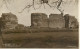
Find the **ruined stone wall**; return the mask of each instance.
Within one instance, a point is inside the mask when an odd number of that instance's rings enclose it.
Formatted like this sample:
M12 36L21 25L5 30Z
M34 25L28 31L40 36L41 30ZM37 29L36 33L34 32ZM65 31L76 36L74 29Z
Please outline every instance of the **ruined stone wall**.
M65 24L65 28L69 28L69 15L67 13L65 16L64 14Z
M34 27L39 27L37 28L44 27L48 27L48 18L46 14L42 13L32 13L31 16L31 26Z
M46 14L40 13L32 13L31 16L31 23L32 25L30 26L35 27L41 27L45 28L43 27L54 28L64 28L65 26L65 22L64 17L60 14L50 14L49 17L49 19Z
M67 27L72 28L77 28L78 26L78 22L76 18L74 17L76 16L72 16L68 14L67 14L63 17L67 16L65 17L70 17L69 18L68 22L69 20L68 24L69 23L68 25L70 26ZM67 18L65 18L65 19L66 19Z
M52 28L64 28L65 27L65 23L64 18L61 14L50 14L49 17L49 27Z
M66 14L65 16L64 14L65 22L65 27L67 25L68 28L78 28L78 22L76 18L74 17L76 16L72 16L68 14Z
M71 16L68 14L64 15L64 16L61 14L50 14L49 17L49 19L46 14L42 13L32 13L31 16L31 27L41 28L41 27L45 28L43 27L54 28L77 28L78 27L78 23L77 19L73 16Z

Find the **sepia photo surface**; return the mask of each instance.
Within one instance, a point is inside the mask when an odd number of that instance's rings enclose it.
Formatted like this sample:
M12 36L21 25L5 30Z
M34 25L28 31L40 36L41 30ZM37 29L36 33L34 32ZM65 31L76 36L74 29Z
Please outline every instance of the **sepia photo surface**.
M79 45L78 46L79 40L79 33L78 29L79 31L79 26L78 11L78 0L0 0L0 48L50 48L57 49L55 48L62 49L78 49Z

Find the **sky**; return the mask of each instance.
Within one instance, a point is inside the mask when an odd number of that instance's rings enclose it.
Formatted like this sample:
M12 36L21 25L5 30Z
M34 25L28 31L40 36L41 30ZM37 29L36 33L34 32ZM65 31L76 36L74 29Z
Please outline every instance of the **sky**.
M6 4L4 2L2 2L2 0L0 0L0 15L2 15L2 13L8 13L10 12L16 15L18 19L18 21L21 24L25 25L25 26L30 26L31 25L31 13L37 13L38 12L38 13L45 13L45 14L50 15L52 13L52 14L60 14L60 11L57 10L56 8L50 8L47 4L44 4L45 5L45 9L43 5L39 9L36 9L35 11L33 7L31 7L28 9L26 8L22 13L19 13L26 5L32 4L32 0L8 0L9 1L9 3L7 3L7 7L6 7ZM76 17L75 18L77 18L78 19L78 4L77 3L75 3L75 0L64 0L65 2L68 2L66 4L61 5L61 9L64 10L64 16L65 14L69 14ZM35 3L35 8L38 8L40 6ZM50 0L50 4L53 0ZM36 0L37 2L38 0ZM55 2L56 0L54 0ZM70 1L72 1L70 2ZM3 5L2 4L3 4ZM1 6L2 5L2 6ZM7 7L8 7L8 8ZM1 16L0 16L1 17Z

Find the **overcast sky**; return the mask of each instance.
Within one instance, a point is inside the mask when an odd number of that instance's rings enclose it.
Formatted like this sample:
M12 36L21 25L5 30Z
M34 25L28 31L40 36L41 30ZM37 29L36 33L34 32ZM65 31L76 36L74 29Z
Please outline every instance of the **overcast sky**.
M33 4L31 3L32 0L9 0L10 1L9 4L7 2L8 10L5 4L2 2L2 0L0 0L0 16L2 13L8 13L8 12L11 12L14 14L18 17L18 21L20 24L24 24L25 26L30 26L31 25L31 13L37 13L38 12L38 13L46 13L48 15L52 13L54 14L54 13L57 13L60 14L60 12L56 8L53 9L53 8L50 8L49 6L45 4L45 10L43 5L41 6L41 8L39 8L40 9L34 10L34 8L32 7L30 9L26 9L22 13L17 13L20 12L25 6L29 4ZM64 14L69 14L76 17L78 19L78 6L77 6L77 3L75 3L75 0L71 0L72 2L69 3L70 0L64 0L67 1L68 3L62 5L62 9L64 10ZM35 6L35 7L38 7L38 5ZM53 0L50 0L52 2ZM1 5L2 5L2 8ZM2 4L3 4L3 5ZM29 11L29 12L28 12Z

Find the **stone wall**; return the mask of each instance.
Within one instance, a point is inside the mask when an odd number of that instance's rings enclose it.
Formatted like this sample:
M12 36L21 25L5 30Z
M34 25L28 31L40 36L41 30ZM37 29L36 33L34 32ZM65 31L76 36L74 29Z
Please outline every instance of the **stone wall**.
M78 22L76 18L74 17L76 16L72 16L68 14L67 13L64 17L65 19L65 24L66 22L65 26L66 24L68 28L77 28L78 26ZM68 20L67 18L68 16ZM66 19L67 19L67 20L66 21Z
M61 14L50 14L49 17L49 27L52 28L64 28L65 27L65 23L64 18Z
M69 15L67 13L65 16L64 14L65 24L65 28L69 28Z
M49 19L46 14L42 13L32 13L31 16L31 27L39 28L43 27L42 28L48 27L46 28L77 28L78 27L78 23L77 19L73 16L71 16L68 14L64 15L64 16L61 14L50 14L49 17Z
M44 27L48 27L48 18L46 14L42 13L32 13L31 16L31 26L34 27L39 27L37 28Z
M64 28L65 27L65 23L64 18L61 14L50 14L49 17L49 19L46 14L42 13L32 13L31 16L31 26L33 27L37 27L35 28L40 27L38 28L42 27L45 28L43 27L54 28Z

